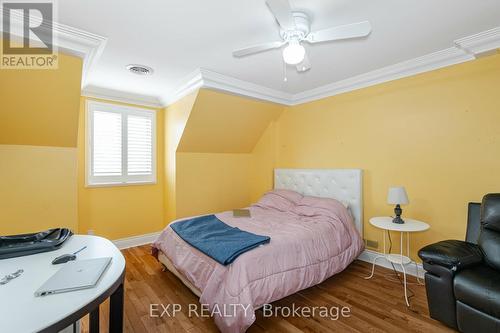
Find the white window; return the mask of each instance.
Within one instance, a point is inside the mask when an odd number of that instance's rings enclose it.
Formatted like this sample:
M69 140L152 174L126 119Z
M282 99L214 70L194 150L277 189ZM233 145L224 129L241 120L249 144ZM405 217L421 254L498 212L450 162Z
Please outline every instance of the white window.
M87 104L87 153L86 157L87 165L86 176L87 185L91 186L100 185L110 185L156 183L156 111L90 101Z

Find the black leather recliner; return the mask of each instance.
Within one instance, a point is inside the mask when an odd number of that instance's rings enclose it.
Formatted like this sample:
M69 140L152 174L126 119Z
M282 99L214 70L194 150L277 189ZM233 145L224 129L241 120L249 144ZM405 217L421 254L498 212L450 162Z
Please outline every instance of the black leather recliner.
M436 243L422 248L418 254L423 261L423 266L426 271L425 278L429 309L431 317L444 323L462 332L493 332L500 333L500 194L487 194L483 199L480 208L480 230L478 240L475 236L479 226L474 227L474 215L472 211L477 208L477 204L469 204L469 213L467 235L467 241L449 240Z

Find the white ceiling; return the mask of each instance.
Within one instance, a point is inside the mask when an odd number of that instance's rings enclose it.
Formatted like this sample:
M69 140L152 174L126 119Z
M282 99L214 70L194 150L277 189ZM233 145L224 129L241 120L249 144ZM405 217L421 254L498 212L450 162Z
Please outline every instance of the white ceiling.
M278 27L264 0L155 0L65 0L58 2L58 22L106 37L107 42L102 54L88 75L87 83L90 88L103 88L164 99L175 91L187 76L198 68L202 68L287 93L294 94L335 82L390 65L452 47L454 40L500 26L500 0L378 0L290 0L294 9L307 12L312 18L312 30L366 20L371 22L374 32L366 39L305 45L313 66L307 73L297 73L293 67L289 67L287 83L283 82L283 64L280 50L274 50L243 58L233 58L232 51L245 46L279 39ZM151 66L155 71L154 75L143 77L126 72L125 65L135 63Z

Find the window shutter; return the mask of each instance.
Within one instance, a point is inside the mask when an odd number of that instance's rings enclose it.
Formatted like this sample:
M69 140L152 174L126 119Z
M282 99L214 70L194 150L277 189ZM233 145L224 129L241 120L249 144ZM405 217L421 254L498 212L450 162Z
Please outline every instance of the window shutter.
M128 175L134 176L137 175L151 175L153 171L152 165L153 161L152 157L153 153L152 134L152 121L151 117L143 116L129 115L127 118L127 157Z
M147 184L156 182L156 113L150 110L127 106L103 103L90 100L87 104L87 144L86 161L87 165L86 184L90 186L100 186L126 184Z
M99 111L93 111L93 176L118 176L122 175L122 115L118 113L105 112Z

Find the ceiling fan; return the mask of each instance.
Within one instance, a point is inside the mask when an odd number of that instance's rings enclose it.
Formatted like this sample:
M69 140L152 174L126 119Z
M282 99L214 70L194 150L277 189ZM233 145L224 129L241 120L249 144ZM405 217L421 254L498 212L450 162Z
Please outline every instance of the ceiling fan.
M371 30L370 22L366 21L339 26L329 28L312 32L310 30L310 21L308 15L302 12L292 10L288 0L266 0L267 5L275 17L280 27L280 35L283 40L260 44L236 50L232 54L236 57L241 57L273 49L279 48L286 44L288 44L283 51L283 60L287 64L296 66L298 72L304 72L310 69L311 65L306 53L305 49L301 43L306 42L311 44L346 39L364 37L370 34Z

